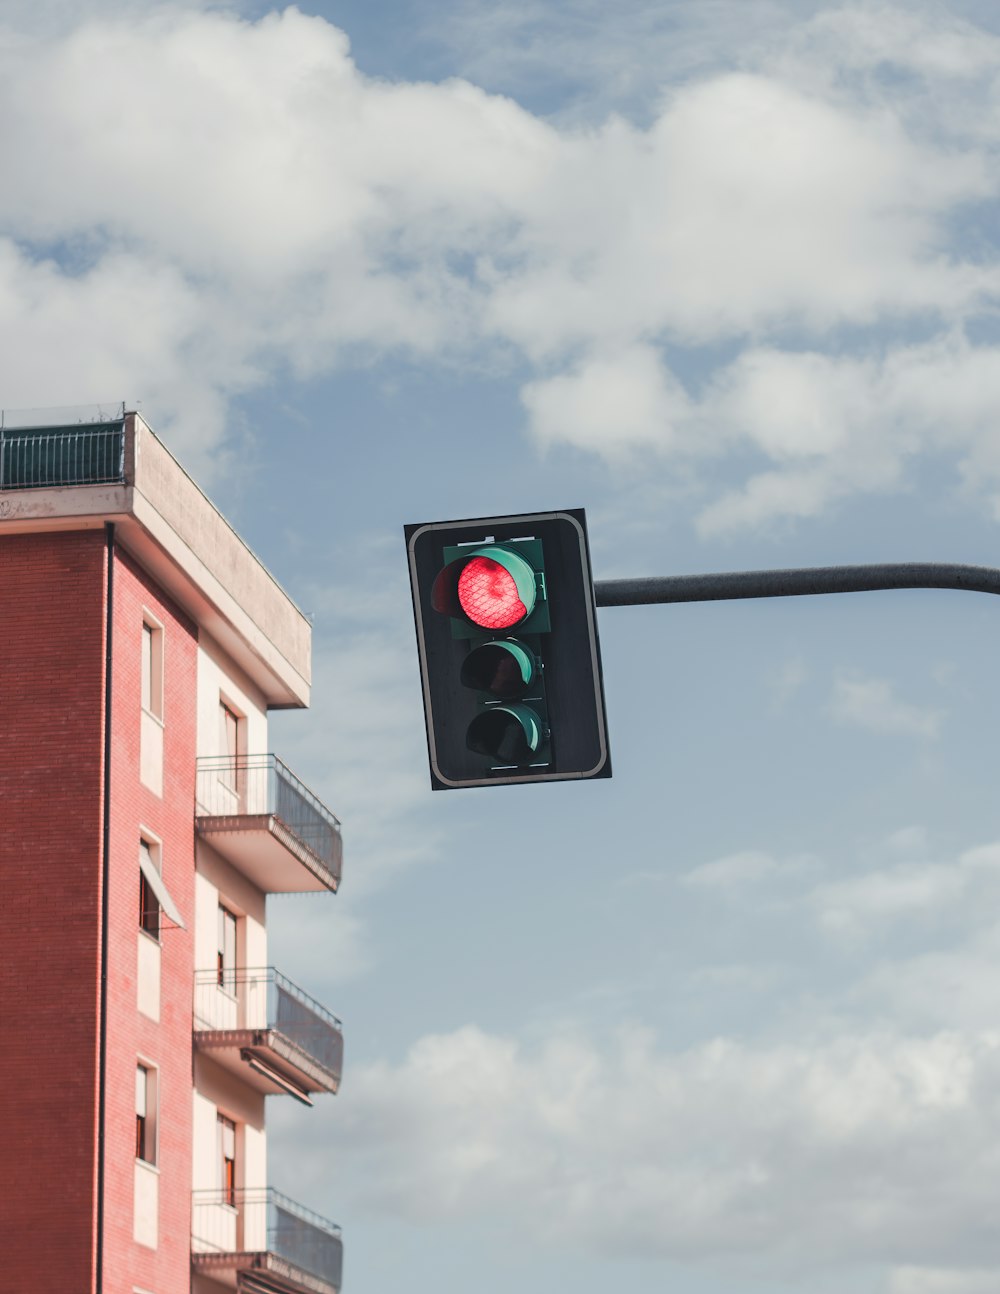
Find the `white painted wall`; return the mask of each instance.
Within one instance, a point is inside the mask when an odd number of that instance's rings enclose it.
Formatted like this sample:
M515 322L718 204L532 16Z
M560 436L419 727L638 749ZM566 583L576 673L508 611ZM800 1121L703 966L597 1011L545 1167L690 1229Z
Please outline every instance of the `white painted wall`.
M216 1190L221 1186L216 1121L220 1112L237 1125L237 1187L261 1191L267 1186L267 1150L265 1126L265 1097L214 1063L207 1055L196 1053L194 1062L193 1157L193 1190ZM218 907L221 902L237 916L237 970L267 966L266 906L264 894L201 838L196 845L194 948L196 970L214 970L218 948ZM242 717L238 753L264 756L268 751L267 718L264 696L210 637L202 633L199 640L197 676L197 755L221 756L219 713L221 700ZM249 1207L239 1218L221 1205L210 1226L232 1232L232 1244L247 1250L266 1248L265 1209ZM220 1012L214 1027L244 1026L250 1022L238 1019L237 1004L214 985L207 987L212 999L205 1004L212 1013ZM245 809L257 812L257 806L247 804Z
M194 1091L193 1126L194 1153L193 1158L193 1191L217 1190L219 1186L216 1158L216 1128L217 1108L212 1098L199 1091L196 1086ZM202 1059L196 1053L195 1060L196 1077Z
M194 952L196 970L206 970L216 966L218 930L218 906L221 902L237 915L237 963L239 967L259 968L267 965L266 906L265 895L241 873L212 849L204 840L197 840L196 852Z
M162 721L143 708L140 721L140 780L159 797L163 795L163 759L164 727Z
M243 753L262 754L268 751L267 716L263 694L233 663L213 640L202 631L199 636L197 675L197 755L203 756L221 755L227 753L219 748L219 707L221 699L245 719Z
M137 1009L151 1019L158 1022L160 1017L161 948L159 943L145 931L141 929L137 931Z
M134 1220L133 1233L135 1241L150 1248L156 1248L158 1243L158 1189L159 1175L156 1167L138 1159L135 1161L134 1178Z
M267 1155L265 1125L265 1097L223 1069L203 1054L196 1053L194 1060L195 1084L193 1114L194 1153L193 1154L193 1190L216 1190L221 1187L220 1172L221 1165L217 1150L217 1117L220 1112L237 1124L237 1187L249 1190L263 1190L267 1184Z

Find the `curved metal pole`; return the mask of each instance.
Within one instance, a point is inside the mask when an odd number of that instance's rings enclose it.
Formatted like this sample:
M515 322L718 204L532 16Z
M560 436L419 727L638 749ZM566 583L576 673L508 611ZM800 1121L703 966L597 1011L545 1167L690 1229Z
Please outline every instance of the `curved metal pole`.
M941 588L1000 594L1000 568L944 563L904 563L786 569L595 581L595 591L597 607L839 593L907 588Z

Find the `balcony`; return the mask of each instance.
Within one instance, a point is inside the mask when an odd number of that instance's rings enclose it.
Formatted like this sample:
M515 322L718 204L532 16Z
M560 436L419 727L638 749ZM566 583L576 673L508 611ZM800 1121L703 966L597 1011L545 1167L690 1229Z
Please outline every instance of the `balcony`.
M124 417L96 423L7 430L0 426L0 490L33 489L70 486L124 483L126 479Z
M340 822L310 790L272 753L252 756L199 758L196 766L196 828L199 834L265 893L337 890L341 876L342 850Z
M192 1213L192 1269L227 1287L281 1294L338 1294L342 1280L342 1245L340 1228L293 1202L269 1187L260 1190L222 1191L194 1191Z
M265 1094L288 1093L311 1105L310 1094L338 1091L343 1065L343 1035L340 1020L271 967L230 972L212 970L195 973L194 1004L194 1045L197 1050L210 1054L215 1061Z

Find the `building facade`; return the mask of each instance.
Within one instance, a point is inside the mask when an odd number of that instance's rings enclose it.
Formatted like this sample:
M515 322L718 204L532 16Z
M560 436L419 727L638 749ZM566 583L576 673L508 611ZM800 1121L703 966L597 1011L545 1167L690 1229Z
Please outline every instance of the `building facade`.
M338 819L268 748L268 710L309 704L310 624L136 413L98 423L0 430L0 706L5 730L0 749L0 1018L5 1044L0 1080L5 1116L0 1142L0 1288L44 1294L207 1294L333 1294L341 1285L342 1245L337 1227L272 1188L267 1166L266 1110L274 1096L307 1104L339 1086L344 1048L340 1021L268 963L266 901L271 892L336 891L342 866Z

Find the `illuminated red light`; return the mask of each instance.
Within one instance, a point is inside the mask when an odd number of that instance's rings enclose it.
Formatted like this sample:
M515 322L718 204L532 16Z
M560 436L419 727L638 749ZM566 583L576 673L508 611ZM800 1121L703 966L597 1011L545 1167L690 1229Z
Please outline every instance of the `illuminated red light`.
M527 610L519 595L514 577L504 566L490 558L479 556L471 558L459 575L457 590L460 606L473 623L489 629L505 629L518 623L527 615Z

